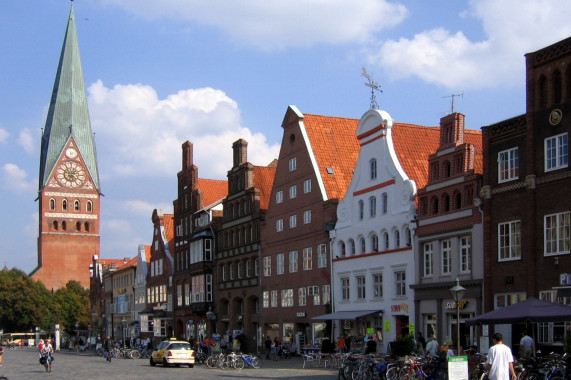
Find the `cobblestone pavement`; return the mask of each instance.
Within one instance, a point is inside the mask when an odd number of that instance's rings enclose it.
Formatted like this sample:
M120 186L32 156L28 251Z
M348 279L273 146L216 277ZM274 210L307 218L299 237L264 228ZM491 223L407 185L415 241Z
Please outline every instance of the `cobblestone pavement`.
M150 367L148 359L124 359L118 358L109 363L102 358L92 353L78 353L66 351L55 352L55 359L52 373L45 373L44 367L39 364L37 349L25 347L12 350L5 350L0 375L12 380L59 379L66 380L83 379L94 380L103 379L107 380L114 379L128 380L161 379L175 380L182 379L198 379L202 380L217 379L287 379L332 380L337 379L338 370L330 368L302 368L303 364L301 358L283 359L276 361L264 360L261 369L246 368L240 371L232 369L211 369L198 363L194 368L182 367L173 367L163 368L162 366Z

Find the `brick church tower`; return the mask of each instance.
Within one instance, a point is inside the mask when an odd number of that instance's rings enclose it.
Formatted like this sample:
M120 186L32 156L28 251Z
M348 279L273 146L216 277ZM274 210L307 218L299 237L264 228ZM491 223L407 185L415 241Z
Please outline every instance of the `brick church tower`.
M49 289L62 288L70 280L77 280L85 287L89 287L90 267L93 254L100 254L100 187L96 156L95 144L90 124L72 3L49 108L41 143L39 178L39 224L38 247L38 267L30 274L34 279L39 280Z

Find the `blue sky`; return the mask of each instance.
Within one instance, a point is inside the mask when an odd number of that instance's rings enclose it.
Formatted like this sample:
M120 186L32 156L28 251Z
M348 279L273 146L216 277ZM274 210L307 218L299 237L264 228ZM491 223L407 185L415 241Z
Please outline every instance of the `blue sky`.
M176 193L176 174L181 168L181 144L188 139L194 143L194 160L201 178L225 179L231 164L231 143L241 137L249 142L248 160L257 165L265 165L278 156L282 133L281 123L288 105L296 105L303 113L358 118L369 108L370 91L361 75L363 65L382 87L376 102L398 122L435 126L450 110L451 94L464 94L455 100L455 109L465 114L468 128L476 129L525 112L525 54L571 36L571 0L476 0L468 1L316 0L228 1L160 0L78 0L73 3L92 126L96 141L102 190L101 257L108 258L134 257L139 245L152 242L151 212L157 207L170 214ZM37 209L39 146L71 3L63 0L0 1L0 222L0 264L30 272L36 267Z

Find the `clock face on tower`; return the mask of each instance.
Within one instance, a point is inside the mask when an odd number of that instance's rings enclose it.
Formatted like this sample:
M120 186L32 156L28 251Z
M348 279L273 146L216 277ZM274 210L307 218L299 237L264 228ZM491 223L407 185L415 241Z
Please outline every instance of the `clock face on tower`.
M59 183L63 186L70 187L78 187L85 181L86 177L85 169L77 162L68 161L62 163L58 168L56 172L56 178Z

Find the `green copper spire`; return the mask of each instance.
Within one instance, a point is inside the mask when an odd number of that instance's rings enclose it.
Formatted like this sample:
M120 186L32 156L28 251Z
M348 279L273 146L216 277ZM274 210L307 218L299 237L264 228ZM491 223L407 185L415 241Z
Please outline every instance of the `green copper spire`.
M74 20L73 3L72 4L55 80L49 109L42 137L41 146L39 185L40 190L45 187L63 150L69 139L73 137L94 183L95 188L100 191L95 144L91 128L81 64L76 28Z

